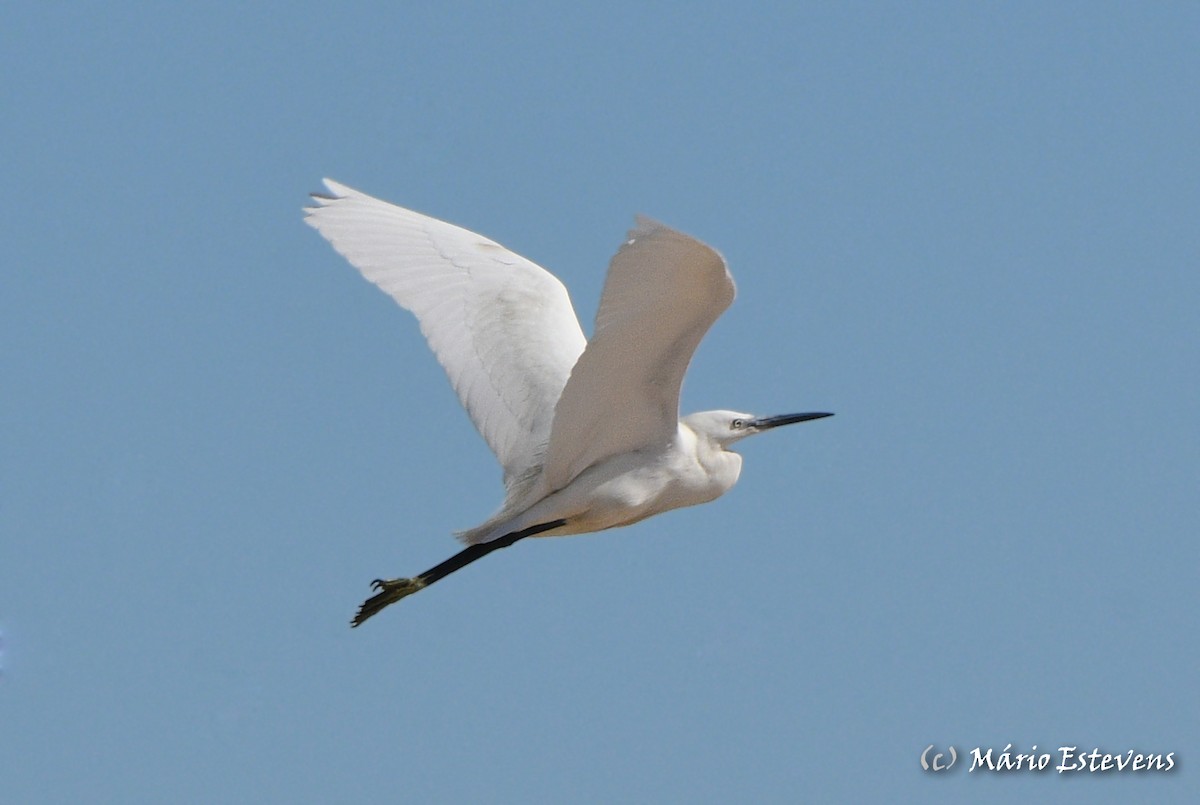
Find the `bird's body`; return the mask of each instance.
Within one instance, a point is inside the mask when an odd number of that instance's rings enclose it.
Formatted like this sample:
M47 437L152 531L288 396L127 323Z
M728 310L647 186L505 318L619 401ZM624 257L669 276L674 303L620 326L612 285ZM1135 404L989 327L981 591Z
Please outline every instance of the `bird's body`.
M579 534L628 525L663 511L712 501L735 485L742 457L726 448L741 438L775 426L828 416L820 413L761 418L731 411L709 411L678 418L679 394L684 372L701 337L734 299L734 286L722 256L700 241L642 217L612 261L590 343L585 340L563 285L548 272L481 235L379 200L326 179L331 196L318 196L306 220L368 278L414 314L465 408L504 468L506 499L499 511L485 523L458 535L470 547L418 577L374 582L379 593L364 603L353 623L357 626L384 607L496 549L526 537Z
M741 458L738 454L713 448L708 440L701 437L686 424L680 421L675 437L658 447L608 457L589 467L564 488L552 491L541 484L529 495L538 502L511 516L503 516L465 534L469 543L485 543L504 534L543 522L564 519L566 524L537 536L552 536L587 533L635 523L654 514L672 509L701 504L717 498L734 485L740 472Z

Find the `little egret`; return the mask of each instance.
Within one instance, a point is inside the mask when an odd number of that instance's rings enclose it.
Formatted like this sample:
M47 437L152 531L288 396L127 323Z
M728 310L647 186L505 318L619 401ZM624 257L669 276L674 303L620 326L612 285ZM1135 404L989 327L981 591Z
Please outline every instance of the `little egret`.
M578 534L629 525L661 512L714 500L736 484L743 460L729 448L741 439L779 426L827 417L829 412L761 417L722 409L679 417L680 386L700 339L735 297L735 287L722 255L696 239L641 216L611 262L590 342L585 339L563 284L550 273L488 238L439 220L391 204L327 179L328 194L312 194L316 204L306 209L306 221L369 280L413 314L469 416L502 465L507 497L489 521L457 535L468 548L416 577L373 581L376 594L361 605L351 625L357 627L387 606L482 557L527 537Z

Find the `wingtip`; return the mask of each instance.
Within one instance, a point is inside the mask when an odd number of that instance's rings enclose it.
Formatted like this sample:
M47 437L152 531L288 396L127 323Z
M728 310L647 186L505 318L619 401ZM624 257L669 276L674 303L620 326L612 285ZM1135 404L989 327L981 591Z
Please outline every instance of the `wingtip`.
M322 181L326 189L325 191L316 191L309 194L316 203L303 208L306 221L311 225L316 226L311 217L323 208L335 202L346 198L357 193L353 189L339 183L325 176Z
M308 194L314 199L323 204L341 199L358 193L349 187L326 177L321 180L325 187L325 191L316 191Z
M324 177L322 181L325 186L334 196L340 198L358 193L355 190L328 177Z
M639 213L634 215L634 227L627 232L627 240L632 241L639 237L643 237L656 231L675 231L670 227L655 219Z

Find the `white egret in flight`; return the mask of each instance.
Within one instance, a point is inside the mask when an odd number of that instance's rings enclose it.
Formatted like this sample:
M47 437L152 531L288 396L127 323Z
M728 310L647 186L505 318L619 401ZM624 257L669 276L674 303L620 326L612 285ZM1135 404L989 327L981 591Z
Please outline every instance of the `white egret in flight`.
M664 511L711 501L729 490L739 477L742 459L729 449L740 439L778 426L830 416L827 412L762 417L723 409L679 416L679 396L684 373L701 338L736 296L724 258L705 243L641 216L611 262L590 342L585 339L563 284L550 273L486 237L325 180L329 194L316 194L305 220L367 278L413 314L469 416L503 467L506 498L490 520L457 536L469 547L416 577L373 581L376 594L362 604L351 624L356 627L387 606L490 553L527 537L579 534L628 525Z

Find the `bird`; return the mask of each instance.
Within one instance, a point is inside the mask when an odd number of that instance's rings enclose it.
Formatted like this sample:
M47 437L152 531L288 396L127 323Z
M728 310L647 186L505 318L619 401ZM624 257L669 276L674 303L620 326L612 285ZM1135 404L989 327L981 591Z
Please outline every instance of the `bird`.
M787 425L833 416L826 412L760 416L725 409L680 415L679 400L684 374L701 339L735 298L735 286L723 255L699 240L641 215L610 262L590 341L585 338L565 287L553 274L487 237L325 179L326 192L313 193L304 220L369 281L413 314L468 415L502 466L505 496L499 510L482 524L456 534L466 548L416 577L377 579L350 624L356 628L385 608L491 553L527 538L581 534L634 524L655 514L713 501L736 484L743 458L730 448L746 437Z

